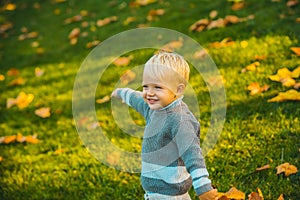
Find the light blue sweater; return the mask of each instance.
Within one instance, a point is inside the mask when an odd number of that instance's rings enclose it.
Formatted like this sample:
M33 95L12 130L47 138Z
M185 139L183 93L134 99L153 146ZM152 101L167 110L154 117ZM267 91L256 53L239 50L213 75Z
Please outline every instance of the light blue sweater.
M199 136L200 130L200 125L181 98L176 100L166 107L159 110L151 110L148 105L141 96L139 92L133 90L128 88L124 88L119 90L117 95L127 104L143 115L146 120L146 125L143 138L142 151L142 163L141 182L144 190L149 193L156 193L174 196L184 194L193 186L197 195L199 195L212 189L211 182L208 178L209 175L206 168L205 163L200 146Z

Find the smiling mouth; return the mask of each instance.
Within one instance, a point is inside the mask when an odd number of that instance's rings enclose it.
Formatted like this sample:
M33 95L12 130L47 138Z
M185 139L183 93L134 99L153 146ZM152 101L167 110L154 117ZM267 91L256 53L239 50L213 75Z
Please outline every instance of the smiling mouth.
M148 97L147 101L149 104L153 104L157 102L159 100L155 99L149 99Z

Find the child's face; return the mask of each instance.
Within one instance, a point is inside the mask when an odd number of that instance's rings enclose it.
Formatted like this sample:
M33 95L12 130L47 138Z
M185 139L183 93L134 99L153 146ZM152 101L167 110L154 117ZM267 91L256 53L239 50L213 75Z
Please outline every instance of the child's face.
M143 76L143 97L144 99L152 110L155 110L160 109L168 105L173 102L176 98L176 94L172 90L172 88L168 87L167 84L163 83L159 80L155 78L147 76Z

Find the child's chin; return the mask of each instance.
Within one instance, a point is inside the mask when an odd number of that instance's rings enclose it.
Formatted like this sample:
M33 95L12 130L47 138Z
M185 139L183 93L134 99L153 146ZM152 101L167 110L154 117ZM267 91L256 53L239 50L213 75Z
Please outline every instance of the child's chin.
M148 104L151 110L156 110L161 109L161 106L157 105L150 105Z

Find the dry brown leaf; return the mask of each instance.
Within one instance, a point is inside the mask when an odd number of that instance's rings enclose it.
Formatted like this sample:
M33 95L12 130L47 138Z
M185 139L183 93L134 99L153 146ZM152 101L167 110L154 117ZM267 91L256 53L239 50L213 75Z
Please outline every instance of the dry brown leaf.
M256 168L256 171L261 171L266 170L271 168L272 167L268 164L266 165L265 165L261 167Z
M189 30L191 31L195 31L200 32L204 30L209 25L210 21L211 20L205 19L201 19L195 22L195 23L190 26Z
M286 163L280 165L276 167L277 170L277 174L284 173L285 173L285 176L291 176L289 175L294 174L298 172L298 171L297 167L291 164L286 162Z
M231 199L240 200L244 200L245 198L245 193L244 193L236 188L234 187L232 187L229 191L224 194L227 198Z
M105 103L110 101L110 96L106 95L108 96L104 96L103 98L99 99L96 100L96 103L100 104Z
M9 83L7 84L10 86L24 85L26 81L24 81L26 80L20 77L18 78L13 80Z
M67 24L71 24L72 23L81 21L83 17L81 16L83 15L75 15L75 16L65 19L64 22L65 26Z
M51 113L50 112L50 108L48 107L43 107L41 108L40 108L36 110L35 109L35 114L40 117L43 118L45 118L50 117Z
M216 20L214 20L209 23L206 28L208 30L216 28L220 28L225 27L226 23L226 22L223 18L219 18Z
M13 24L10 22L6 22L0 25L0 34L2 34L6 32L8 30L13 28Z
M86 44L86 48L89 48L87 49L92 48L100 44L102 42L98 40L93 40L95 41L89 42Z

